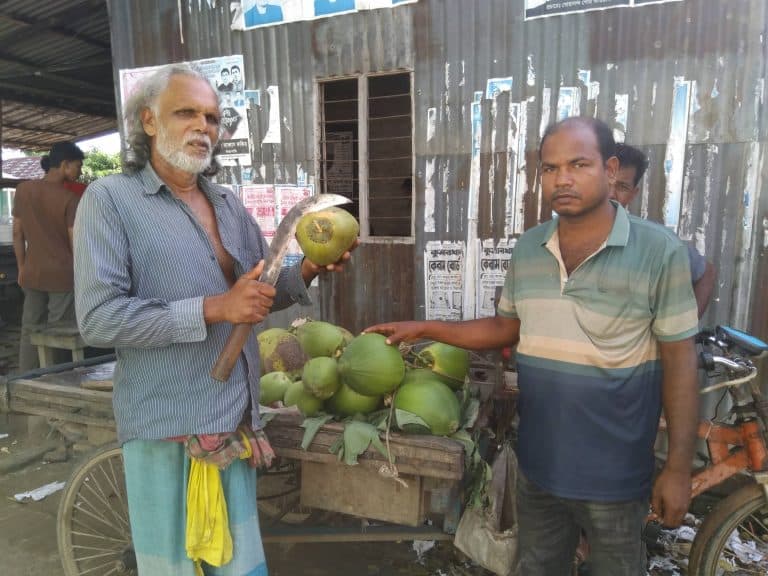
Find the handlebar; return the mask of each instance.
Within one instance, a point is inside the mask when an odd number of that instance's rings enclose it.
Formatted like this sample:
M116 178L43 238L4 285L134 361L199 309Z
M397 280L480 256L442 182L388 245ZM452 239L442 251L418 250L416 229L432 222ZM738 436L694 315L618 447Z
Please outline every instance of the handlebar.
M704 348L701 358L701 366L709 372L715 372L719 366L725 369L726 380L703 388L699 392L703 394L725 388L735 388L754 379L757 375L757 370L750 357L758 357L765 353L766 344L746 333L724 326L718 326L713 330L702 331L697 337L697 342L701 343Z

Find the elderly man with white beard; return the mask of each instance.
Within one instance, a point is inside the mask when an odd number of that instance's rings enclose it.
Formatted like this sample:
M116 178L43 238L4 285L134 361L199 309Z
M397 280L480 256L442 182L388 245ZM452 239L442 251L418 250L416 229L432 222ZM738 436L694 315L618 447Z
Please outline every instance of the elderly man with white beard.
M205 573L220 576L261 576L267 574L256 509L256 467L269 466L274 456L259 419L259 357L255 333L249 338L228 382L221 384L208 374L235 323L260 323L271 310L308 302L306 287L321 271L338 271L350 255L322 269L307 260L283 271L275 287L258 281L268 247L258 226L230 190L213 184L203 175L211 170L214 149L219 137L221 112L217 94L202 72L188 64L166 66L144 81L125 105L127 141L123 174L106 177L92 184L81 202L75 224L75 292L78 323L84 339L91 345L116 348L113 406L124 462L131 530L141 576L191 576ZM207 479L207 493L196 492L202 475ZM200 495L212 505L200 510Z

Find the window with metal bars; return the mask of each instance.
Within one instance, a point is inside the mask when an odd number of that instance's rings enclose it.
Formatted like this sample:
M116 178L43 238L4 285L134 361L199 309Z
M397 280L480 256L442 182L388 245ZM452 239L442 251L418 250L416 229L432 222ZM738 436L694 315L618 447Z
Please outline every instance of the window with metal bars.
M322 192L342 194L350 198L354 203L345 207L357 217L361 226L361 237L411 237L413 233L413 159L411 73L398 73L320 82L321 111L320 128L320 188Z

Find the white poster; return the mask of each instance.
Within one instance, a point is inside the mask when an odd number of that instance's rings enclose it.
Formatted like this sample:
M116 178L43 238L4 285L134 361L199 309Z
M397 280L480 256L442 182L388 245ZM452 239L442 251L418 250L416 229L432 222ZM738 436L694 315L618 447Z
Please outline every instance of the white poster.
M674 85L669 137L667 143L664 165L666 184L664 210L664 224L677 232L679 222L682 199L682 191L684 176L684 170L685 152L687 141L689 114L691 99L691 81L687 81L681 77L676 77Z
M426 244L424 256L425 284L426 319L453 320L462 320L462 314L463 270L464 272L465 247L463 242L449 242L431 241Z
M478 261L477 282L477 303L476 318L495 316L497 303L496 296L497 288L503 287L512 252L517 239L502 239L495 245L493 239L483 240Z

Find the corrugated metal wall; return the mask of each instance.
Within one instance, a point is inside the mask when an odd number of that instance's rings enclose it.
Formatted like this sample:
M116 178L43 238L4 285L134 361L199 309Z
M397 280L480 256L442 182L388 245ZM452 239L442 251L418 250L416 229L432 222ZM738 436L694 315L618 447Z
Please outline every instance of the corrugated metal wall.
M575 87L580 95L580 110L616 124L616 100L626 94L626 140L645 149L653 160L634 211L660 221L670 206L680 203L679 235L697 244L718 269L718 284L705 322L731 323L768 338L768 307L765 303L766 251L768 216L765 92L768 8L764 0L689 0L523 21L523 0L420 0L416 4L241 32L230 31L229 3L204 0L110 0L115 69L243 53L247 87L263 90L277 84L281 93L282 145L258 144L266 130L266 117L252 118L253 157L266 182L295 182L298 170L316 178L317 79L398 70L414 70L414 119L416 231L415 244L367 244L358 248L355 265L342 277L322 285L322 315L356 330L373 321L424 316L423 253L427 240L467 240L469 201L477 197L478 238L497 238L533 225L549 214L536 185L536 154L541 127L555 118L561 87ZM691 83L692 97L683 152L682 183L668 186L665 169L675 86L681 79ZM481 145L475 191L471 190L472 104L476 92L485 92L487 79L513 76L512 89L493 99L480 97ZM525 152L519 159L509 154L513 128L524 135ZM510 221L507 197L515 193L519 219ZM434 231L426 231L425 215L434 209ZM512 127L510 110L523 109Z

